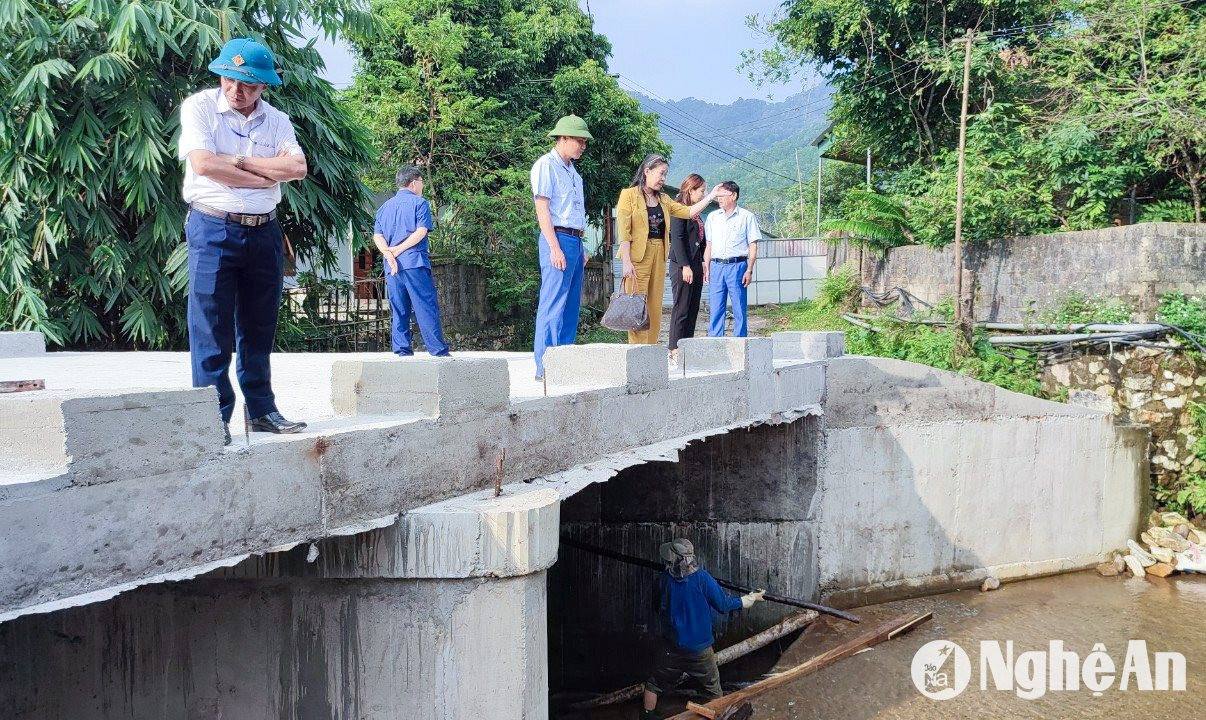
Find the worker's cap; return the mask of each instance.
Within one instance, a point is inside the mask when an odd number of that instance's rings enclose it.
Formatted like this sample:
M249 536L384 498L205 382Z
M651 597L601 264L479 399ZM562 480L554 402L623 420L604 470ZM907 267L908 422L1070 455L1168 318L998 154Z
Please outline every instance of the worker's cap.
M559 119L553 130L549 131L548 136L553 138L562 137L575 137L589 139L593 138L584 119L574 114L570 114Z
M208 65L208 69L218 75L250 84L281 85L282 81L275 68L275 59L266 46L250 38L237 38L231 40L224 45L218 58Z
M694 550L693 545L690 540L683 538L678 538L660 545L659 554L663 561L669 563L675 562L694 555Z

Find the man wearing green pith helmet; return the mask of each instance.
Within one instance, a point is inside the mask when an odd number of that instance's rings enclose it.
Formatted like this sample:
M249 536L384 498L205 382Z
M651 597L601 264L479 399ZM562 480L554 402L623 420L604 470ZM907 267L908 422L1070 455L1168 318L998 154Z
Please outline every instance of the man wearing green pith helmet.
M548 347L573 344L577 335L584 269L587 258L582 245L586 222L583 182L573 163L585 152L589 140L593 139L585 121L576 115L569 115L561 118L548 134L556 141L555 147L534 162L530 176L539 229L538 237L541 278L534 342L534 352L537 380L544 379L543 354Z

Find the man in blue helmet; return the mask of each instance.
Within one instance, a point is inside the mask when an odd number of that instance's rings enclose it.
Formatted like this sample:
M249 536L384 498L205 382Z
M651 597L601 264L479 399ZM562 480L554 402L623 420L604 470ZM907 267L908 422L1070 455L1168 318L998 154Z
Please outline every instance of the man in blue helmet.
M189 207L186 228L189 256L188 324L193 387L217 386L227 445L235 396L228 372L233 349L238 348L237 373L252 430L276 433L296 433L305 428L306 423L288 421L278 411L271 385L270 362L283 283L283 237L275 209L281 198L281 183L306 178L308 166L289 117L261 99L266 87L281 85L271 52L262 44L246 37L228 41L208 68L220 77L220 87L203 90L185 99L181 108L179 157L186 161L182 195Z

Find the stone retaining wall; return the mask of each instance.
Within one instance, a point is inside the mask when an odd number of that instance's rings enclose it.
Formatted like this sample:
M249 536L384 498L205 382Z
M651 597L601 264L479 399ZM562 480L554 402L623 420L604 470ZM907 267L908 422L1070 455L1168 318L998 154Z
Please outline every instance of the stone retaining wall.
M1064 387L1071 391L1090 391L1105 399L1108 408L1120 419L1149 426L1151 430L1149 450L1150 466L1153 481L1163 488L1174 488L1183 472L1202 472L1205 464L1193 454L1193 447L1200 434L1189 410L1189 402L1206 403L1206 376L1203 372L1203 363L1185 354L1139 347L1112 350L1106 348L1089 352L1045 368L1042 374L1043 389L1055 395Z

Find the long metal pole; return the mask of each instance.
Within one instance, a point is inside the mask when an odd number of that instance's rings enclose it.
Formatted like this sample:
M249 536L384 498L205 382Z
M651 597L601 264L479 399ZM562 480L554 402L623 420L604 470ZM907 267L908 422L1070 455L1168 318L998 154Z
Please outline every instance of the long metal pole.
M588 544L563 535L560 539L563 544L601 556L661 572L664 568L662 564ZM785 596L774 595L768 592L764 596L763 600L813 610L858 624L861 620L851 613ZM744 593L752 592L756 589L719 578L715 578L718 584L726 588Z
M963 322L963 273L962 236L966 142L966 132L970 78L971 54L973 33L970 28L966 30L964 66L958 153L956 209L954 239L955 271L955 302L957 322Z
M816 221L816 236L819 240L821 236L822 200L822 179L823 157L820 153L818 156L817 177Z

